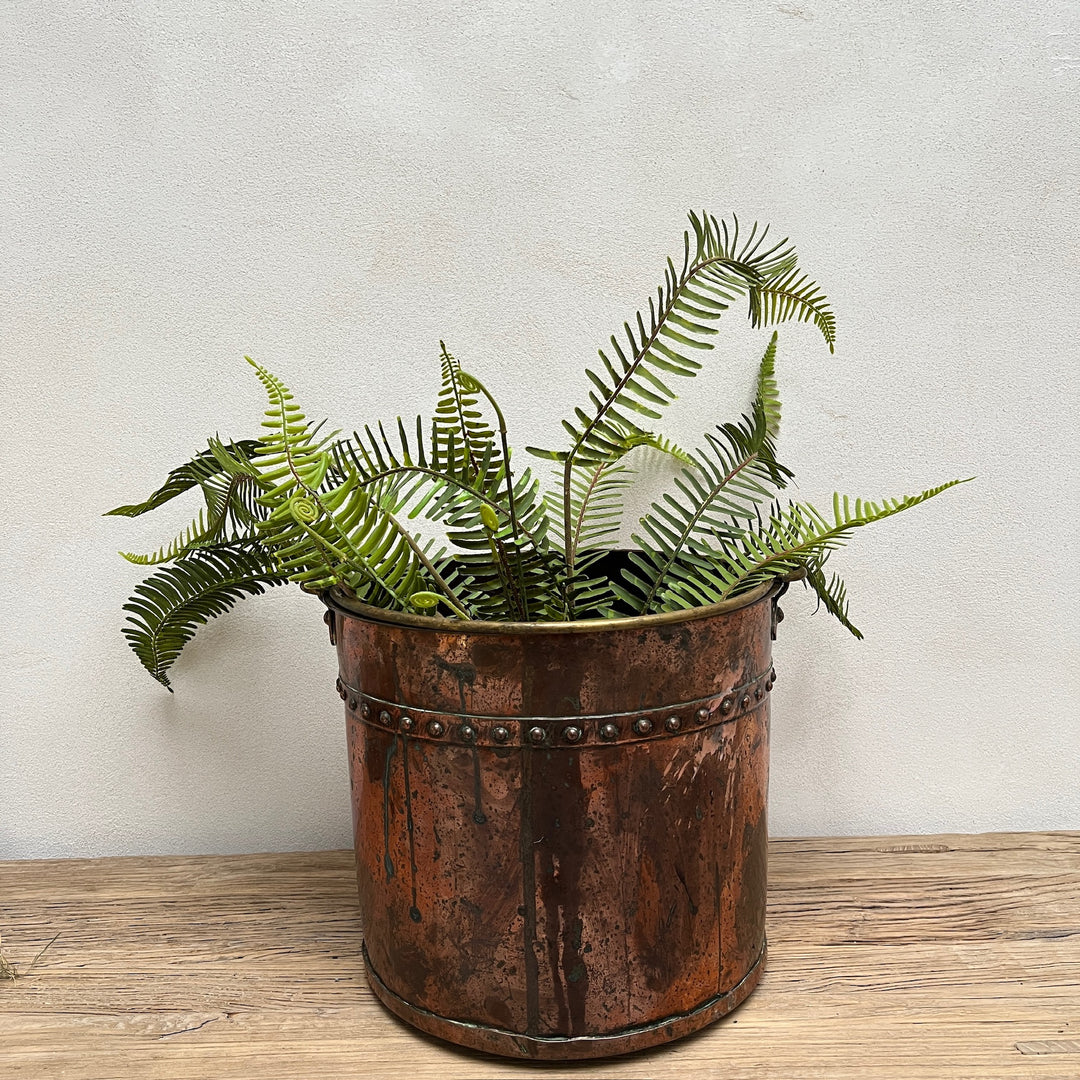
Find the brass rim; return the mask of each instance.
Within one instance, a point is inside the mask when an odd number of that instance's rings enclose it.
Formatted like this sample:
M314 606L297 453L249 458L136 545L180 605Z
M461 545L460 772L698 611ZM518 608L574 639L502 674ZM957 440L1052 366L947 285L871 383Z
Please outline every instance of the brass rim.
M454 619L391 611L365 604L344 595L336 586L320 595L328 607L371 621L442 633L474 634L549 635L589 633L654 627L695 621L735 611L752 605L780 591L788 583L778 578L764 582L745 594L711 605L652 615L581 620L569 622L527 623Z

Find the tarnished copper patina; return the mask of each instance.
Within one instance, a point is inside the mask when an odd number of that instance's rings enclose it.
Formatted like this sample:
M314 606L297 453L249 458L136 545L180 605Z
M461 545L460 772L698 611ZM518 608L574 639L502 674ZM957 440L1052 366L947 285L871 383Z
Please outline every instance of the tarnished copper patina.
M396 1014L426 1032L466 1046L513 1057L564 1059L597 1057L637 1050L686 1035L729 1012L749 994L759 979L765 954L766 814L771 647L781 586L773 583L726 604L668 615L559 624L472 623L387 613L334 594L325 597L340 664L339 692L346 702L359 887L369 979L376 994Z

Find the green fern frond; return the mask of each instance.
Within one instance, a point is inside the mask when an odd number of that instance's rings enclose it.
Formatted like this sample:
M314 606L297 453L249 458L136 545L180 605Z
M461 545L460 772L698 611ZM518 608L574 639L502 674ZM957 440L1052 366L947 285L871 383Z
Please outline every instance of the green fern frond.
M630 451L640 448L653 449L688 465L697 465L694 457L667 439L646 431L624 437L606 458L590 460L575 467L571 474L571 530L568 537L562 532L565 526L559 496L553 492L547 492L545 499L552 523L552 538L563 551L572 553L575 563L581 552L603 545L617 533L621 523L624 491L630 486L634 472L621 462Z
M383 512L378 502L358 487L355 473L327 490L322 490L331 465L331 455L315 437L311 426L283 381L248 357L268 395L269 406L262 425L267 428L256 460L264 479L273 487L259 499L270 512L258 525L260 540L273 555L277 568L307 591L317 591L341 584L355 594L400 607L406 606L410 594L423 588L413 565L410 540L391 512ZM387 543L387 528L398 537L391 536Z
M442 381L434 418L433 444L448 443L455 453L453 459L444 459L444 467L456 473L463 473L474 478L488 470L496 470L503 464L495 446L496 433L486 421L478 405L478 399L482 391L478 381L463 373L457 360L447 349L444 342L440 341L440 368Z
M514 597L486 598L475 579L483 558L465 558L458 568L473 583L464 594L454 585L461 598L489 618L497 612L510 612L501 617L522 618L527 610L532 618L537 591L535 576L540 567L549 590L554 586L547 549L548 517L542 500L539 482L527 468L516 477L508 476L500 450L493 442L483 447L475 440L471 457L459 452L459 437L449 424L433 430L430 444L425 446L421 422L418 417L415 440L411 444L399 420L397 444L379 427L379 438L369 429L337 444L333 451L336 473L355 469L362 488L381 483L396 494L399 516L412 520L420 516L445 526L447 539L462 552L482 552L518 569L516 577L504 585L516 593ZM482 577L487 585L499 590L504 579L494 572ZM496 522L494 533L483 526L482 514L494 513ZM493 540L496 546L495 556L490 552Z
M626 438L643 432L633 414L655 420L676 395L667 382L671 376L691 377L703 366L692 354L712 349L716 322L739 295L750 294L751 318L775 321L799 315L812 300L819 308L822 298L809 291L803 279L796 280L796 253L786 240L772 246L766 245L767 228L759 230L756 223L745 238L741 236L737 218L730 227L707 215L690 214L695 241L692 249L689 232L684 233L684 252L681 270L669 259L662 285L649 303L647 320L639 311L634 324L624 323L625 342L612 335L610 353L600 350L601 368L586 370L593 387L588 396L594 411L575 408L574 419L562 422L573 443L563 460L563 531L568 537L572 528L572 478L574 466L608 458ZM570 575L574 574L574 552L566 552ZM805 301L803 308L787 297L789 293Z
M616 588L617 595L637 613L651 613L666 593L667 579L685 557L709 548L706 540L718 532L730 534L736 522L753 518L758 503L771 497L774 487L791 475L776 460L763 402L757 400L752 417L743 417L741 423L718 426L716 435L706 435L707 445L696 454L696 469L685 469L673 480L679 494L667 493L640 521L642 532L632 537L640 550L630 553L631 567L622 574L627 588Z
M411 453L403 424L398 424L399 445L394 445L381 428L378 440L368 428L366 441L358 435L334 448L336 468L351 467L357 471L362 486L387 481L400 496L400 508L412 520L422 513L429 520L445 523L449 541L464 552L487 551L492 563L484 579L488 587L505 593L501 600L483 597L475 580L480 571L478 558L463 558L460 569L473 585L472 593L485 610L508 610L513 618L532 618L533 579L540 574L551 588L546 537L549 524L538 482L527 468L517 479L512 472L505 419L496 399L478 379L463 370L441 342L442 388L429 446L425 452L421 422L416 423L415 453ZM479 405L482 397L490 407L497 423L489 426ZM492 528L483 525L484 514L494 514Z
M355 431L351 438L337 441L331 449L332 464L330 479L337 483L354 471L362 487L390 483L399 491L406 492L402 504L411 520L423 514L428 520L441 521L465 504L477 509L485 503L510 520L506 488L506 473L494 447L489 444L482 456L472 458L461 452L459 439L453 431L433 429L430 439L424 439L421 417L417 417L415 438L408 437L404 424L398 419L396 441L389 436L381 423L377 434L368 426L363 435ZM526 488L532 485L531 473L527 473L529 483Z
M788 575L822 561L829 552L844 545L855 529L883 519L915 506L965 481L953 480L913 496L877 502L834 495L832 518L827 518L809 503L791 503L786 509L776 508L767 522L762 520L757 527L714 532L715 549L697 548L692 559L670 567L662 598L662 610L672 610L718 602L746 591L764 580Z
M749 290L751 323L755 327L765 327L790 320L812 321L822 334L828 344L830 352L834 351L836 332L835 317L822 290L807 276L794 267L788 272L771 277Z
M644 432L628 436L624 441L628 449L634 449L638 447L644 447L653 449L686 465L694 465L694 458L691 454L667 438L651 432Z
M827 578L823 568L827 557L817 560L810 560L805 564L806 574L805 580L806 586L814 591L818 597L819 603L858 639L862 639L864 634L849 620L846 585L836 573Z
M258 444L253 442L249 454L235 454L232 447L212 438L207 452L217 464L218 471L209 473L197 482L207 504L192 522L172 541L151 554L121 553L124 558L137 565L156 565L179 558L196 548L225 543L234 543L253 536L257 522L267 515L258 502L264 484L251 459Z
M196 517L178 536L155 552L142 554L120 551L121 556L129 562L138 565L157 565L177 558L204 542L209 542L217 532L213 524L208 524L205 510L200 509Z
M430 581L423 572L424 548L396 517L397 502L386 492L359 489L355 476L328 492L314 495L296 495L281 503L260 526L260 538L274 556L276 566L306 591L318 593L336 584L370 603L402 610L413 592L428 590Z
M712 350L717 321L737 296L775 281L777 274L794 266L795 251L786 241L765 248L767 228L758 232L756 224L747 239L741 241L737 219L731 228L706 216L690 215L696 241L692 252L689 232L684 233L684 254L681 271L669 258L663 284L649 301L648 320L639 312L634 325L624 324L625 343L613 335L610 340L610 353L599 351L602 368L586 372L594 388L590 393L593 415L580 408L575 411L576 420L564 424L573 441L570 457L606 456L613 444L641 430L631 412L656 420L676 395L665 380L669 376L692 377L703 365L691 353Z
M560 545L578 552L602 546L617 534L622 518L624 495L632 480L633 472L625 466L601 461L575 470L572 479L572 531L569 538L562 538L559 529L555 529L555 539ZM554 513L558 508L553 495L548 508Z
M213 547L193 552L170 567L157 571L138 586L123 610L130 612L122 631L129 644L151 676L171 691L168 672L198 627L228 610L239 600L247 596L260 594L270 587L287 583L286 578L275 571L267 554L255 544Z
M211 439L211 446L169 473L166 481L143 502L120 506L106 512L104 516L118 516L135 517L156 509L165 503L222 472L223 468L214 447L214 442L231 456L241 459L250 459L258 449L259 443L255 440L243 440L227 443Z
M249 358L270 398L264 426L269 429L255 463L266 466L261 477L275 486L258 500L271 511L257 524L259 539L274 557L277 568L307 591L320 592L336 584L372 603L404 611L413 593L437 589L460 607L459 599L434 565L424 544L399 519L403 507L400 485L388 477L366 485L356 471L350 470L342 481L326 485L333 458L326 439L316 441L315 433L282 381Z
M269 405L261 425L268 430L263 435L255 458L262 479L268 482L270 489L261 499L264 505L272 508L296 491L313 494L321 485L331 462L325 448L334 436L317 440L317 428L312 427L293 399L293 395L281 380L248 356L244 359L253 367L267 394Z
M755 408L760 408L763 414L768 437L775 440L779 433L782 409L775 369L778 334L774 332L759 364L756 387Z

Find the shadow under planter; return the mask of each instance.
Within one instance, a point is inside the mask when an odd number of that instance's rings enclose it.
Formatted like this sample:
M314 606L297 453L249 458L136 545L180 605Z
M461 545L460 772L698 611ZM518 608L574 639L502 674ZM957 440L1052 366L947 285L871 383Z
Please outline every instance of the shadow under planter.
M689 1034L729 1012L753 990L763 969L765 932L769 694L775 678L770 657L783 584L770 583L725 604L662 615L570 623L524 624L464 622L385 612L329 592L327 619L339 655L339 692L346 702L358 879L369 982L384 1004L414 1027L461 1045L515 1058L582 1059L641 1050Z

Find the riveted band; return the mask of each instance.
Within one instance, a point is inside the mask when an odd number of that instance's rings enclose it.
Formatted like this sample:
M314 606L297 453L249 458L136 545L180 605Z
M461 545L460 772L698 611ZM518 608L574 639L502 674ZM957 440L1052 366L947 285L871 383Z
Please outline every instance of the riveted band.
M674 737L734 720L762 706L776 679L772 667L750 680L709 697L632 712L598 715L536 716L507 716L431 711L370 696L339 679L339 693L346 701L348 712L358 720L375 728L407 734L410 738L448 745L503 748L516 746L537 749L600 747Z

